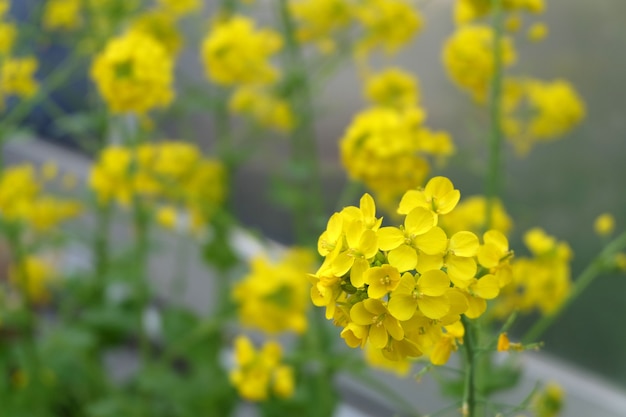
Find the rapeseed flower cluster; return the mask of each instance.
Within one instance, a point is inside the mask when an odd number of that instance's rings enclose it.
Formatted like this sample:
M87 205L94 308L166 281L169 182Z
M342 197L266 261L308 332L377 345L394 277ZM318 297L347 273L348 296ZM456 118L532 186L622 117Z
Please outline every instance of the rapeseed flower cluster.
M0 175L0 218L3 223L18 224L36 233L49 231L62 222L79 214L82 206L76 201L69 199L61 199L43 192L43 176L38 174L32 165L24 164L5 168Z
M492 26L477 21L492 12L492 3L487 0L457 0L455 8L455 20L458 26L455 32L446 42L443 52L443 61L449 76L458 87L470 93L474 100L481 104L486 104L495 72L495 46L499 47L502 69L502 95L500 99L502 108L501 124L505 134L520 155L526 154L535 143L555 140L569 132L582 121L585 115L584 102L571 84L565 80L543 81L528 77L524 78L510 76L505 72L518 60L512 37L507 35L501 36L499 45L494 45L495 32ZM504 27L510 32L517 32L521 26L518 12L543 13L545 6L543 0L503 0L503 11L507 14ZM528 30L527 36L530 41L537 42L546 37L548 29L543 23L533 23Z
M175 54L179 51L183 44L183 38L177 27L177 16L170 13L166 10L154 9L145 12L139 15L132 20L131 25L132 30L144 33L149 35L159 42L166 49L169 54Z
M292 396L295 388L295 378L293 368L281 363L282 350L279 344L272 341L265 344L261 349L257 351L251 341L246 336L239 336L234 340L235 366L230 373L230 380L242 398L251 401L263 401L273 396L280 398L288 398Z
M448 133L432 131L424 125L425 113L418 105L417 82L413 76L398 69L392 68L371 77L366 86L366 96L373 102L374 106L357 114L340 141L341 160L351 179L362 182L375 193L383 206L392 209L404 191L422 185L430 170L429 158L443 158L453 153L454 146Z
M267 89L260 87L255 87L243 86L234 91L229 101L229 109L234 114L240 114L251 118L253 121L261 126L274 129L280 132L288 132L293 128L295 117L287 100L278 97Z
M124 35L110 40L103 51L96 56L91 67L91 78L95 82L99 92L113 113L121 113L130 112L142 115L155 108L166 107L172 100L174 96L173 83L173 71L174 63L172 57L161 43L143 32L131 30Z
M495 63L493 51L494 45L494 31L490 26L477 24L460 26L453 35L446 41L443 51L443 61L450 77L458 87L469 92L476 101L482 103L486 101L490 83L495 71ZM506 36L501 39L499 47L502 55L502 62L504 67L512 66L516 59L516 53L512 40Z
M278 79L279 72L270 62L270 58L281 49L283 41L278 33L270 29L256 29L253 20L243 16L233 16L225 20L215 22L202 45L202 57L208 78L217 84L226 86L241 85L255 85L270 84Z
M314 264L314 255L306 249L292 249L281 257L280 262L272 262L264 256L258 256L251 261L251 272L233 287L232 296L238 307L238 313L240 321L244 326L268 333L276 333L284 331L293 331L297 333L303 333L307 328L307 314L309 303L309 288L304 271L311 270Z
M567 81L560 79L550 82L529 79L527 80L517 81L517 86L513 85L516 81L510 79L508 101L503 121L505 132L519 153L523 154L528 152L534 143L550 141L558 139L570 131L580 123L585 115L585 107L584 103L572 85Z
M534 228L525 233L524 242L533 257L517 257L512 264L512 284L504 288L494 308L494 314L498 317L507 317L512 311L516 309L525 314L537 309L541 314L548 315L557 309L570 293L571 283L570 261L573 255L569 245L565 242L558 241L540 228Z
M352 25L355 16L356 4L351 0L294 0L289 3L290 11L298 24L297 31L297 37L300 42L313 42L323 51L331 51L336 48L334 39L344 30L348 28Z
M136 147L111 146L103 150L90 173L89 184L101 204L115 202L123 206L129 206L137 199L178 206L186 210L189 216L188 228L193 230L207 223L225 197L225 170L220 162L203 156L196 146L181 142L142 143Z
M486 309L486 300L495 298L511 278L509 261L512 255L506 237L493 229L483 235L483 245L473 232L461 231L449 236L438 225L439 220L454 210L460 198L460 193L446 177L434 177L423 188L407 191L399 204L398 213L404 216L404 224L398 227L381 227L382 219L376 217L374 200L367 193L361 198L359 207L350 206L331 216L326 231L319 237L318 250L325 259L324 264L310 277L312 284L311 295L314 305L326 307L326 317L342 328L341 336L350 347L368 346L381 350L386 359L395 360L428 355L433 364L440 365L445 363L464 335L464 328L460 318L462 314L471 319L481 316Z

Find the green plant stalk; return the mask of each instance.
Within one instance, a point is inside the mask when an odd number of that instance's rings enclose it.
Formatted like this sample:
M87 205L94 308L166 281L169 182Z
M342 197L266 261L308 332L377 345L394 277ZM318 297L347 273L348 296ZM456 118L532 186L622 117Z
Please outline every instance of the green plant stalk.
M98 296L101 296L105 286L105 281L110 258L109 253L109 232L111 220L112 207L110 202L100 204L96 202L96 231L93 243L93 249L95 260L95 273Z
M503 137L502 120L502 95L503 73L502 50L501 44L503 34L502 9L502 0L491 0L492 10L493 44L493 75L491 79L490 88L489 106L490 124L489 150L488 169L486 184L486 207L485 230L489 229L492 225L495 200L499 198L500 193L502 168L501 152Z
M553 325L562 314L591 284L599 275L607 270L607 262L620 251L626 249L626 232L624 232L609 243L604 248L589 264L580 274L575 281L572 289L568 296L556 309L552 314L544 316L535 323L526 333L522 339L523 343L529 343L537 341L549 327Z
M318 221L322 218L324 209L324 196L322 191L321 176L316 141L316 137L313 123L314 111L309 77L296 36L294 22L289 9L289 4L287 0L279 0L279 12L286 44L286 53L291 80L294 84L290 97L291 105L297 116L296 125L292 136L293 144L293 164L302 167L305 178L301 179L302 183L298 185L298 190L302 192L294 214L295 218L296 242L302 245L310 245L314 240L317 231Z
M135 234L135 244L134 275L136 280L135 285L138 292L139 308L140 308L139 315L139 346L142 359L145 366L149 365L150 357L150 344L143 321L143 315L150 300L150 293L147 278L147 273L149 257L149 218L145 208L136 196L133 205L133 223Z
M475 417L477 404L476 399L476 359L474 331L474 324L463 315L462 320L465 330L463 346L464 355L464 389L462 407L462 415L465 417Z

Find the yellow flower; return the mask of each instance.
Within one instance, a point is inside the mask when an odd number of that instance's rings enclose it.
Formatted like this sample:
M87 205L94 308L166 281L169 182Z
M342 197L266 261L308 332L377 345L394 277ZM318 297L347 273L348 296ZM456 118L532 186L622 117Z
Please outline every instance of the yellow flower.
M170 206L165 206L158 209L156 217L158 223L162 226L168 229L175 229L177 224L178 213L177 213L176 209Z
M502 352L513 350L520 351L524 349L521 343L514 343L510 341L506 332L499 334L497 345L497 351Z
M10 0L0 0L0 18L3 18L6 13L10 8Z
M421 207L431 211L435 217L436 222L439 215L444 215L450 213L456 206L460 199L460 191L454 188L454 186L448 178L439 176L430 179L423 189L414 190L410 190L405 193L398 208L398 213L403 214L407 214L417 207Z
M230 373L230 380L242 398L251 401L266 401L272 393L281 398L288 398L292 396L295 384L293 371L291 367L281 364L282 350L279 344L275 342L267 342L260 351L256 351L251 341L246 336L239 336L234 340L235 350L235 367Z
M413 38L422 25L422 19L416 10L407 2L403 0L364 0L359 5L356 11L356 17L363 27L364 33L357 45L357 54L364 55L377 48L381 48L388 53L394 53Z
M418 85L417 78L409 73L397 68L390 68L370 77L367 81L365 88L365 95L374 105L385 106L401 109L410 107L416 105L418 100Z
M367 290L369 298L381 298L383 297L397 288L400 282L400 274L397 269L390 265L383 265L379 267L377 266L372 267L365 272L365 283L369 285Z
M594 230L597 235L602 236L607 236L613 233L615 226L615 219L610 213L604 213L597 217L594 223Z
M354 17L354 7L349 0L301 0L289 2L290 10L297 23L297 37L302 42L315 42L321 47L327 49L334 49L334 42L333 38L337 32L349 26Z
M565 392L557 383L549 382L542 391L536 394L533 399L532 404L533 408L536 413L537 417L555 417L559 415L563 409Z
M486 215L486 198L480 195L467 197L460 201L453 211L444 216L440 216L439 224L449 235L463 230L468 230L477 233L481 231L485 225ZM506 234L512 229L512 220L506 211L500 200L495 200L492 204L492 215L491 228Z
M51 30L61 29L62 30L71 30L77 28L81 23L81 0L48 0L45 5L43 15L43 25L46 29Z
M11 266L9 273L9 279L19 290L24 292L23 294L31 303L38 304L43 304L49 301L50 297L50 286L56 277L52 266L41 258L33 256L27 256L22 263Z
M524 154L528 152L534 143L542 141L549 141L557 139L570 131L581 122L585 115L585 104L574 88L569 82L560 79L550 82L545 82L533 79L524 81L522 94L519 100L506 112L504 124L506 133L518 152ZM516 113L520 113L519 117Z
M183 39L177 28L175 17L166 11L162 10L152 10L141 14L131 22L131 29L147 34L156 40L171 54L177 53L180 49L183 43Z
M225 21L218 22L208 34L203 43L201 52L208 78L218 84L227 86L232 85L268 84L274 82L278 76L278 71L270 64L269 59L282 47L282 39L278 33L269 29L256 30L253 21L243 16L235 16Z
M154 108L167 106L174 98L173 83L173 62L172 58L163 45L146 34L136 31L129 31L127 34L109 41L105 49L95 58L91 68L91 78L95 82L102 97L114 113L134 112L142 115Z
M494 275L489 274L483 276L479 279L474 279L472 283L467 288L466 294L468 301L468 308L465 314L467 317L473 319L478 317L483 314L486 309L486 300L495 298L499 295L500 287L498 280Z
M548 34L548 29L546 25L542 23L535 23L529 28L527 33L528 39L534 42L539 42L545 39Z
M386 347L390 337L396 340L402 340L404 337L404 331L400 323L387 309L384 303L379 300L370 298L357 303L350 309L350 318L356 324L368 328L368 339L372 346L379 349Z
M418 309L425 317L436 320L442 318L450 311L450 303L446 294L450 286L450 280L446 274L440 270L431 270L424 273L416 280L414 276L408 272L403 275L399 285L396 290L392 292L389 302L388 308L390 313L399 320L405 321L411 319Z
M376 349L367 344L364 351L365 355L365 361L371 366L377 369L391 372L400 377L406 377L410 371L412 366L411 362L407 359L397 360L389 360L380 349Z
M486 101L489 84L494 72L494 35L492 27L481 25L466 25L458 28L454 34L445 42L443 53L443 61L449 76L457 86L471 93L475 100L482 102ZM503 66L507 67L513 64L517 58L511 39L505 36L501 40L500 46Z
M24 98L30 97L34 95L38 88L38 84L34 77L38 64L36 58L31 57L25 58L11 58L0 61L0 111L3 106L3 97L14 95Z
M300 334L307 330L307 317L309 288L306 278L306 272L313 266L313 257L311 253L303 249L292 249L286 253L279 262L271 262L264 257L257 257L251 261L251 272L235 285L232 294L234 300L238 306L238 314L242 325L270 333L275 333L290 330Z
M270 92L258 88L245 86L237 89L230 98L229 104L229 108L233 113L245 115L250 117L257 123L262 126L275 129L282 132L288 132L293 128L294 122L294 116L288 102L271 94Z
M490 13L492 4L491 0L457 0L455 4L454 13L454 17L456 24L460 25L465 24L482 17ZM505 11L525 11L537 14L543 12L545 8L544 0L502 0L502 6Z
M16 26L12 23L4 22L0 21L0 56L10 53L12 49L17 35L17 31Z
M202 2L199 0L157 0L158 4L166 10L167 12L172 13L177 16L181 16L200 10L202 6Z

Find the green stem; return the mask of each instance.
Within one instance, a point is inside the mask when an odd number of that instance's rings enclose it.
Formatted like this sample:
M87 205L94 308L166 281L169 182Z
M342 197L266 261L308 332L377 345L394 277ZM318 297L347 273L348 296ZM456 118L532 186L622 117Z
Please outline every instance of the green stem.
M486 193L487 203L486 208L485 229L489 229L492 226L494 205L500 194L500 185L502 174L501 150L503 137L502 122L502 109L501 105L502 97L503 72L502 53L502 38L503 34L502 11L502 0L491 0L492 10L493 42L493 75L491 79L489 103L490 125L489 150L488 171L486 185Z
M607 270L607 265L615 255L626 247L626 232L624 232L609 243L590 263L581 273L575 281L574 285L567 298L549 315L544 316L529 329L522 339L523 343L530 343L538 340L542 335L561 315L584 291L599 275Z
M464 359L465 374L463 400L462 407L462 412L464 417L476 417L476 362L475 364L476 355L474 343L474 330L473 323L463 315L462 320L465 330L463 348L465 354Z
M296 37L295 25L289 9L289 2L285 0L279 0L279 11L286 44L286 55L289 70L288 79L292 84L289 98L297 118L293 136L293 162L301 171L297 190L301 193L299 201L295 208L295 217L296 239L299 244L306 245L312 243L324 211L324 203L315 131L313 123L314 119L314 110L309 77L299 44Z
M96 234L93 242L95 262L95 266L96 284L98 288L98 294L99 296L104 289L106 276L109 263L109 231L111 219L111 204L107 202L102 204L97 204L96 213Z

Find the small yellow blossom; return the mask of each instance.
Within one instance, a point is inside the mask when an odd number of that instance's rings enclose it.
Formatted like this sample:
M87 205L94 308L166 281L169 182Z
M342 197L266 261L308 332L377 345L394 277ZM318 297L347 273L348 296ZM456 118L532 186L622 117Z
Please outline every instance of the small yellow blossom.
M230 380L237 390L240 396L246 400L253 401L265 401L273 394L280 398L288 398L292 396L295 388L294 373L291 367L281 364L282 350L279 344L275 342L269 342L264 345L261 350L257 351L251 341L246 336L240 336L234 341L235 349L235 368L229 373Z
M514 343L510 341L506 332L499 334L497 345L497 351L502 352L513 350L518 351L523 350L523 346L519 343Z
M480 195L463 198L453 211L441 217L440 225L449 235L464 230L468 230L477 233L481 231L485 225L486 215L486 198ZM500 200L497 200L492 203L492 215L491 228L506 234L510 231L513 225L511 217L509 216Z
M4 60L0 62L0 111L3 107L4 101L4 97L14 95L19 97L26 98L33 96L36 92L38 88L38 84L35 78L35 73L38 66L37 60L33 57L25 58L12 58Z
M527 33L528 39L534 42L539 42L545 39L548 34L548 29L546 25L542 23L535 23L529 28Z
M14 45L17 34L17 28L13 23L5 22L0 21L0 56L10 53Z
M610 213L604 213L597 217L594 223L594 230L597 235L602 236L607 236L613 233L615 226L615 219Z
M225 21L217 22L208 34L203 43L201 52L208 78L218 84L227 86L232 85L268 84L274 82L278 76L278 70L272 66L269 60L273 54L279 51L282 45L282 39L278 33L270 29L255 30L254 21L242 16L235 16Z
M173 85L173 62L172 58L163 45L150 36L139 31L130 31L124 35L109 41L104 50L96 56L92 65L90 74L92 79L96 84L101 95L114 113L134 112L142 115L154 108L167 106L172 100L174 96Z
M459 87L470 92L475 100L482 102L486 101L489 84L494 72L494 33L491 27L483 25L467 25L458 28L454 34L446 41L443 51L443 61L449 76ZM503 67L511 66L516 61L516 54L512 41L509 37L505 36L501 39L500 47Z
M176 18L167 12L162 10L151 10L137 16L131 23L131 29L145 33L156 40L171 54L177 53L180 49L183 43L183 39L176 25Z
M48 302L50 298L50 287L56 277L52 266L41 258L33 256L29 256L20 264L13 265L10 269L9 274L9 279L19 290L24 292L24 296L32 303L37 304L43 304Z
M356 13L357 19L363 27L364 34L357 45L357 54L364 55L377 48L381 48L388 53L393 53L409 42L422 27L422 19L415 8L408 2L404 0L364 0L358 6Z
M336 36L337 32L348 27L355 17L355 6L348 0L300 0L290 2L290 10L294 17L297 23L297 37L302 42L315 42L321 49L330 50L334 49L334 36Z
M509 32L514 33L519 31L521 27L522 23L521 17L518 15L512 15L507 17L504 23L504 28Z
M459 25L465 24L485 16L490 13L492 5L491 0L457 0L454 9L454 16L455 22ZM544 0L503 0L502 5L503 9L510 12L525 11L532 13L538 14L543 12L545 8Z
M49 181L53 180L57 177L58 173L58 166L55 161L47 161L42 165L41 169L41 173L44 180Z
M410 107L416 105L418 101L418 79L409 73L398 68L390 68L370 77L367 81L365 88L365 95L374 105L385 106L401 109Z
M300 334L307 329L307 318L309 287L306 278L306 271L310 270L313 264L313 257L311 253L303 249L292 249L285 254L279 262L271 262L264 257L257 257L251 261L251 272L241 281L236 284L233 291L233 298L238 306L238 312L241 323L245 326L271 333L275 333L290 330Z
M45 5L43 15L43 26L49 30L71 30L77 28L81 23L81 0L48 0Z
M614 257L614 263L616 267L619 271L626 272L626 253L620 252L621 253L617 253Z
M561 412L564 406L564 401L565 393L561 386L553 382L551 382L546 385L544 389L535 395L532 402L532 406L537 416L538 417L557 417Z
M289 132L293 127L295 117L287 101L273 95L269 92L260 88L250 87L241 87L234 92L229 102L229 108L233 113L246 115L250 117L257 123L262 126L275 129L281 132Z
M175 229L177 224L178 214L175 208L170 206L160 207L157 212L156 217L157 222L162 226L168 229Z

